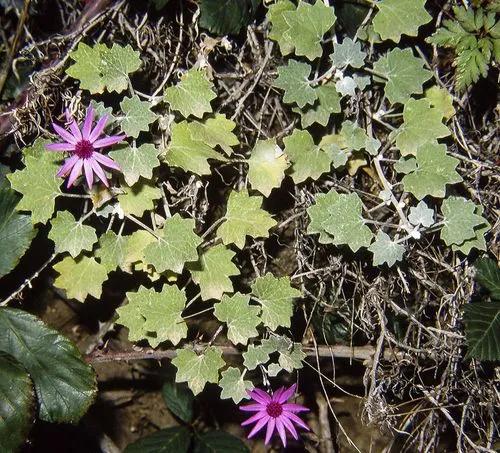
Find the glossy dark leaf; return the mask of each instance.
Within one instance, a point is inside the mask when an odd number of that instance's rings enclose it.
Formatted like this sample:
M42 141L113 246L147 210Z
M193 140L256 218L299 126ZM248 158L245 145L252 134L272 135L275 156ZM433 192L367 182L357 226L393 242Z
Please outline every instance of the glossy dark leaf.
M250 23L254 16L258 6L261 0L201 0L200 7L200 26L207 29L211 32L219 35L232 34L238 33L241 29Z
M194 394L184 385L169 381L165 383L162 389L162 395L169 410L183 421L187 423L191 422L193 415L193 408Z
M211 431L197 437L194 450L195 453L249 453L250 451L244 442L237 437L223 431Z
M185 427L174 427L170 428L164 429L140 439L132 444L128 445L124 451L124 453L185 453L188 451L191 441L191 432Z
M483 360L495 361L500 360L500 302L494 301L492 302L471 303L464 305L464 320L466 327L466 335L468 346L467 357L474 357Z
M476 274L475 279L479 284L490 292L491 298L496 300L500 300L500 269L496 262L489 258L482 258L477 261L475 265L476 269Z

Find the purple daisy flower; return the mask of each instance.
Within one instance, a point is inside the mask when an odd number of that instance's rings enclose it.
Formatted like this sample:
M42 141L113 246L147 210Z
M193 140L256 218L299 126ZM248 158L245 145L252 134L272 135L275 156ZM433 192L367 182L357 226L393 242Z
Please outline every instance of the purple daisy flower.
M108 119L107 114L100 118L94 128L92 128L94 120L94 109L89 105L81 130L67 109L65 113L67 121L69 125L69 131L54 123L52 123L54 130L65 142L46 145L46 149L50 151L65 152L69 152L70 156L65 161L59 170L56 176L65 177L69 174L67 185L69 189L78 177L84 172L87 183L90 189L94 181L94 174L109 188L109 184L107 178L103 170L102 166L116 170L120 170L118 164L109 157L101 153L102 148L108 147L121 141L127 136L124 134L120 135L108 136L100 138L104 130Z
M295 414L299 412L308 411L309 409L303 406L286 402L295 395L296 386L295 384L287 389L283 386L275 392L269 394L259 389L255 389L246 393L257 403L244 405L240 406L240 410L250 412L258 412L242 423L242 427L257 422L248 436L248 438L252 437L267 425L265 444L269 443L275 429L276 429L284 446L286 446L286 435L285 428L297 441L298 437L294 424L299 426L304 429L309 431L308 426Z

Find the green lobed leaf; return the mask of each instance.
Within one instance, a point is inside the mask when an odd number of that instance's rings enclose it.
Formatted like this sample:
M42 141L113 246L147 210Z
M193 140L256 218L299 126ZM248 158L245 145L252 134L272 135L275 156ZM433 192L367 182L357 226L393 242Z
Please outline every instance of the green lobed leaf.
M262 200L262 196L249 196L247 189L239 192L232 191L229 196L225 217L225 222L218 228L217 233L226 245L233 243L240 249L244 247L246 240L246 236L254 237L269 237L268 231L276 225L276 221L272 218L270 214L261 208Z
M288 0L279 0L275 3L269 5L267 15L268 20L272 23L272 27L269 33L269 38L275 41L277 41L282 55L287 55L293 52L294 46L292 37L287 32L289 28L283 13L286 11L295 11L296 7L295 4Z
M39 418L45 421L59 423L76 423L82 417L93 402L97 391L96 379L93 369L83 361L81 354L73 343L53 329L49 328L36 317L21 310L9 308L0 308L0 350L9 354L22 364L29 374L34 384L39 406Z
M255 145L247 162L249 167L248 172L248 179L252 186L252 188L257 190L267 197L271 194L272 189L280 186L285 176L285 171L289 165L287 157L277 145L273 138L268 140L258 140Z
M457 173L456 168L459 162L457 159L446 154L446 146L439 144L425 144L419 148L416 158L417 169L414 171L404 176L402 180L405 191L411 192L419 201L427 195L440 198L444 198L446 190L446 185L461 182L462 180L461 176Z
M130 187L122 184L121 189L124 190L124 193L119 194L117 198L121 208L125 214L141 217L145 211L150 211L154 210L154 200L159 200L162 196L162 190L155 186L153 182L140 177L139 182Z
M124 453L187 453L190 447L192 434L188 428L184 426L176 426L157 431L136 441L125 448Z
M2 377L0 380L0 450L7 453L18 451L27 438L34 419L36 406L35 395L32 382L30 377L23 365L12 356L0 350L0 373Z
M15 210L19 199L13 190L5 186L0 186L0 278L7 274L16 267L20 259L29 247L36 233L29 215L20 213Z
M221 399L232 399L235 404L237 404L244 399L250 398L246 392L254 387L251 381L244 380L244 376L238 368L231 367L221 373L221 378L218 385L222 388L221 395Z
M433 17L426 11L425 6L426 0L381 0L375 3L378 11L373 20L373 27L375 32L379 34L382 40L391 40L399 44L400 39L403 34L410 36L417 36L419 27L429 22Z
M238 293L231 296L224 294L220 302L214 305L214 315L218 320L227 324L228 332L228 339L234 344L241 344L246 345L249 338L258 336L258 332L256 328L261 322L259 315L261 310L259 306L250 305L250 295L245 295Z
M176 416L186 423L190 423L193 418L193 409L194 397L193 393L189 390L185 384L180 384L170 381L166 381L162 388L162 395L169 410Z
M425 91L425 98L429 101L430 105L440 111L443 117L447 120L454 116L456 112L453 106L453 98L447 89L436 85L426 90Z
M233 153L232 147L238 145L239 141L237 137L233 132L236 126L234 121L227 119L225 115L217 113L214 118L208 118L203 123L196 121L188 123L188 127L191 135L192 140L203 143L213 148L219 145L228 157Z
M150 232L143 230L139 230L126 237L126 243L124 261L121 267L126 272L132 273L135 265L140 264L145 262L144 251L148 245L156 241L156 239Z
M153 123L157 119L157 115L151 111L152 103L145 101L141 101L137 95L133 95L131 98L126 97L121 101L120 106L124 116L121 122L121 128L127 136L137 138L142 131L149 131L149 125Z
M51 229L47 237L55 243L55 252L60 253L69 252L74 259L83 251L91 251L97 240L95 229L76 220L74 216L68 211L59 211L56 216L51 221Z
M177 370L176 378L176 382L187 382L189 387L195 395L199 394L204 388L207 383L218 383L219 379L219 370L225 365L220 348L214 346L210 346L205 349L204 353L198 354L189 349L180 349L176 350L177 356L172 360L172 364L176 366Z
M274 330L281 326L284 327L290 327L291 323L291 317L293 313L293 299L301 297L301 292L291 286L289 277L282 277L280 278L274 277L270 272L261 277L257 277L251 286L252 296L262 307L261 319L264 325Z
M460 244L452 244L452 251L459 251L466 255L470 253L473 248L475 248L478 250L487 251L487 246L485 236L487 232L491 230L491 226L487 220L483 218L483 223L475 227L474 226L475 237L466 240ZM482 206L477 206L475 211L476 215L482 216L484 209Z
M120 165L124 178L128 186L132 186L138 182L141 176L148 180L152 179L153 173L153 169L159 166L160 163L158 159L159 150L152 144L143 144L138 147L134 146L126 145L117 146L117 149L110 152L108 155Z
M203 117L204 113L212 112L211 101L217 97L213 89L213 84L207 79L206 71L192 68L181 76L180 82L175 86L168 87L165 91L164 98L169 103L171 108L178 111L186 118L191 115L199 118Z
M361 45L359 41L355 42L347 36L342 43L334 43L334 51L330 57L335 67L342 68L349 66L355 68L359 68L363 67L366 56L365 52L361 50Z
M422 59L414 56L413 51L409 48L404 49L397 48L393 49L374 63L373 68L376 74L382 76L385 84L384 92L388 99L392 104L397 103L406 103L412 94L422 94L423 90L422 85L432 77L432 72L423 68L424 63Z
M161 273L168 270L177 273L181 273L186 262L194 262L198 260L198 254L197 247L202 243L202 239L194 232L196 222L192 219L184 219L178 214L176 214L165 221L164 227L156 232L159 237L156 241L149 244L144 251L144 258L147 263L153 265L157 272Z
M201 297L203 300L214 299L220 299L225 292L233 292L233 285L229 277L241 274L239 270L232 260L236 254L221 244L212 247L202 253L198 262L189 265L188 268L190 270L193 281L200 286Z
M318 241L321 244L329 244L333 243L333 236L331 235L325 230L324 225L330 218L329 207L337 202L339 194L333 189L326 193L318 193L315 197L315 204L311 205L307 210L308 215L310 219L310 222L307 229L307 234L320 234Z
M278 76L274 82L274 86L283 90L284 92L283 101L286 103L296 103L301 109L308 104L312 104L316 101L318 94L312 86L311 86L308 78L311 72L311 68L309 64L290 59L287 66L281 66L277 68Z
M468 346L467 357L473 357L482 360L496 361L500 360L500 301L491 302L469 303L464 305L464 316L465 330Z
M421 225L425 227L430 227L435 223L434 218L434 211L428 207L426 203L422 199L416 207L411 207L409 216L408 214L408 219L412 225L417 226Z
M244 365L247 369L251 370L255 369L258 365L265 364L269 361L271 352L276 352L266 344L256 345L252 344L248 346L247 351L242 354L244 359Z
M126 264L127 250L129 246L129 241L130 236L117 235L117 234L110 230L99 237L99 246L95 252L94 256L100 260L100 264L103 265L108 273L115 270L118 267L123 268Z
M194 451L194 453L250 453L249 449L242 440L226 432L220 431L209 431L209 432L199 435L196 440Z
M451 196L443 200L441 210L444 217L444 224L441 230L440 237L448 246L454 244L461 244L466 240L474 238L476 235L474 228L484 223L484 218L476 214L477 207L472 201L459 197Z
M386 263L390 268L397 262L402 260L405 250L404 246L392 240L387 234L382 231L379 231L374 242L367 249L373 253L373 263L376 267Z
M67 255L64 259L53 266L54 270L60 274L54 281L55 287L65 290L68 298L84 302L87 296L91 295L99 300L102 292L102 285L107 279L108 273L105 267L92 258L83 255L75 259Z
M484 288L489 291L491 298L497 301L500 301L500 269L496 261L488 257L484 257L477 260L475 264L476 273L475 276L475 280Z
M327 125L331 115L337 113L341 113L341 104L340 106L341 95L337 90L334 83L328 83L317 87L315 89L317 99L312 106L306 106L303 108L293 108L292 110L301 115L301 124L303 128L308 127L315 123L325 126Z

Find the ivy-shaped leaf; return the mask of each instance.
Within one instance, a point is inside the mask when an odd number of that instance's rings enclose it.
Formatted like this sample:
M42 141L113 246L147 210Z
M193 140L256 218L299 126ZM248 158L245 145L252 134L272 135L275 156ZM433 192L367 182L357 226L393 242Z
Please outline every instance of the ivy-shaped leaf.
M445 195L446 185L461 182L462 180L461 176L457 173L456 168L459 162L457 159L446 154L446 146L439 144L426 144L419 148L416 158L417 169L403 177L402 181L405 191L412 193L419 201L427 195L443 199Z
M175 286L164 285L160 292L141 286L137 292L131 292L127 293L128 304L117 309L119 317L117 322L129 328L129 338L133 341L146 339L153 348L165 341L170 341L174 346L187 336L187 326L182 317L182 312L185 308L186 300L185 293Z
M50 142L39 138L33 146L24 150L25 157L24 161L25 165L24 169L7 175L7 178L10 182L12 188L24 196L16 206L16 211L29 211L32 213L31 218L33 224L44 223L51 218L54 210L55 200L61 193L60 189L61 181L56 175L59 166L57 162L60 157L58 154L49 152L44 150L45 145Z
M318 179L322 174L330 170L332 159L330 154L315 144L309 132L295 129L291 135L284 138L285 152L289 158L293 165L291 169L291 176L295 183L298 184L310 178L314 180Z
M430 105L440 111L443 117L447 120L454 116L456 112L453 106L453 98L447 89L440 87L436 85L430 88L425 91L425 98L429 101Z
M95 44L91 47L82 42L78 46L78 48L70 53L70 57L76 62L66 70L67 74L80 81L80 88L89 90L92 94L103 93L105 88L109 92L115 91L119 93L128 88L130 82L128 74L132 73L139 69L141 65L140 54L132 49L129 45L123 47L115 43L110 49L103 44Z
M476 237L475 227L483 224L484 220L482 216L476 214L477 207L472 201L459 197L452 196L444 199L441 208L442 213L444 217L444 225L441 231L440 237L448 246L455 244L460 245L465 241Z
M434 211L428 207L426 203L422 199L416 207L411 207L409 216L408 214L408 219L412 225L417 226L421 225L425 227L430 227L435 223L434 218Z
M130 236L117 235L117 234L110 230L99 237L99 246L94 255L106 269L109 272L116 270L117 266L121 268L125 266L127 251L129 245L128 241ZM153 238L153 236L148 233L147 234Z
M202 240L194 231L196 222L192 219L183 219L179 214L175 214L174 216L166 220L162 229L155 231L159 237L155 242L149 244L144 251L144 255L146 262L154 266L157 272L161 273L168 270L177 273L181 273L186 262L193 262L198 260L198 256L197 247L201 244Z
M195 121L188 123L189 130L191 134L191 138L197 142L201 142L213 148L219 145L228 157L233 153L232 147L238 145L239 141L237 137L233 132L236 126L234 121L227 119L225 115L216 113L214 118L209 118L202 123L197 121Z
M379 11L375 16L373 20L373 27L375 32L379 34L382 40L390 39L398 44L402 35L417 36L419 27L429 22L433 17L426 11L425 6L426 0L381 0L375 3Z
M125 214L133 215L140 217L148 210L154 210L154 200L159 200L162 196L162 191L150 181L141 178L138 183L134 184L131 188L123 185L121 187L126 193L119 194L117 198L121 208Z
M318 0L312 5L300 0L296 10L289 10L281 12L289 28L284 33L285 39L293 44L296 56L304 56L312 61L322 55L322 50L321 41L325 33L334 25L336 18L333 8L325 5L322 0Z
M410 48L403 49L395 48L374 63L373 68L376 74L383 77L385 84L385 94L391 103L404 103L409 100L412 94L419 94L423 93L422 85L433 76L429 70L423 68L423 60L414 56Z
M177 370L176 378L176 382L187 382L189 387L195 395L199 394L204 388L207 383L218 383L219 379L219 370L226 364L222 357L222 352L218 347L210 346L203 353L198 355L193 351L189 349L180 349L176 350L177 356L172 360L172 364L176 366Z
M237 293L232 296L223 295L220 303L215 304L214 314L218 320L227 324L228 332L228 339L234 344L241 344L246 345L249 338L258 336L258 332L256 328L262 321L259 317L260 307L254 305L250 305L250 296Z
M312 86L311 86L308 78L312 69L309 64L290 59L287 66L282 66L278 67L278 77L274 82L274 86L281 89L285 92L282 100L286 103L295 103L301 108L308 104L313 104L317 98L318 94Z
M190 125L184 121L179 123L173 123L171 131L171 142L165 154L165 158L168 164L172 166L179 167L186 171L190 171L199 175L210 175L211 171L208 159L221 160L225 160L220 154L215 151L208 145L201 141L194 140L191 134Z
M279 0L275 3L269 5L267 15L268 20L272 23L272 27L269 33L269 38L275 41L277 41L282 55L287 55L293 52L294 46L292 37L287 33L289 26L286 21L283 13L287 11L295 11L296 7L295 4L288 0Z
M361 45L359 41L355 42L347 36L342 43L334 43L334 50L331 56L331 59L335 67L340 68L344 68L348 66L355 68L359 68L363 67L366 56L366 53L361 50Z
M411 99L405 104L403 111L403 116L404 122L395 133L396 139L396 145L404 156L411 154L416 155L421 147L424 145L436 143L437 139L450 135L450 131L447 126L442 123L442 114L438 109L431 107L428 100L424 98L419 100Z
M218 385L222 388L221 395L222 400L231 398L235 404L237 404L244 399L248 399L247 390L250 390L254 387L251 381L244 380L244 376L238 368L232 367L221 373L221 378Z
M392 240L387 234L382 231L379 231L374 242L367 249L373 253L373 263L376 267L386 263L390 268L398 261L402 260L405 250L404 246Z
M120 104L121 109L124 114L124 116L121 122L121 129L130 137L138 137L141 131L149 131L149 125L157 119L157 115L151 111L151 102L141 101L137 95L135 95L130 98L124 98Z
M257 345L252 344L248 346L247 351L242 354L244 359L244 366L249 370L253 370L259 365L267 363L269 361L271 352L272 353L276 351L272 348L265 344Z
M248 174L248 179L254 189L256 189L267 197L271 194L272 189L280 186L285 176L285 171L289 165L286 156L276 144L273 138L268 140L258 140L252 151L251 155L247 162L249 167Z
M313 106L307 106L301 109L299 108L293 108L292 110L301 115L301 124L303 128L308 127L315 123L325 126L327 125L331 115L337 113L341 113L341 104L340 106L341 95L337 90L334 83L328 83L315 88L317 99Z
M410 173L416 170L417 168L417 162L415 158L409 155L407 156L402 156L399 160L394 163L394 170L399 173L406 174Z
M117 149L110 152L109 156L119 164L126 182L129 186L133 186L138 181L141 176L148 180L152 179L153 173L153 169L160 165L158 158L159 150L152 144L144 144L138 147L126 145L119 146Z
M332 190L327 193L318 193L315 197L315 204L311 205L307 210L308 215L310 219L310 222L307 229L307 234L320 234L318 242L322 244L329 244L333 243L333 236L326 232L323 225L328 221L330 216L329 211L329 207L337 202L338 194L335 190Z
M262 200L262 196L249 196L246 190L239 191L241 192L232 191L229 196L224 222L217 230L218 235L226 245L233 243L240 249L244 247L247 235L253 237L268 237L268 232L272 227L276 225L276 221L272 219L271 215L261 208Z
M64 259L53 266L54 270L60 274L54 281L54 285L58 288L65 290L68 298L75 299L83 303L88 295L90 295L98 299L100 298L102 291L102 285L107 279L108 273L105 267L97 262L94 258L90 258L86 256L81 256L75 260L68 255Z
M293 313L293 299L301 297L301 292L291 286L289 277L276 278L270 272L265 275L257 278L251 286L252 295L262 308L261 318L263 323L272 330L276 330L279 326L286 327L290 327L291 317Z
M135 266L143 264L145 261L144 252L148 245L155 242L157 240L150 232L143 230L134 231L131 235L126 236L126 245L124 259L122 266L122 270L131 273L133 272ZM105 262L102 263L106 266Z
M97 240L95 229L76 220L74 216L68 211L59 211L56 216L51 222L51 229L48 236L55 244L55 249L57 253L69 252L74 259L83 251L91 251Z
M473 247L478 250L487 251L487 246L485 236L487 232L492 228L490 224L483 216L483 223L475 227L474 226L475 237L466 240L461 244L452 244L452 251L459 251L468 256ZM479 216L483 215L484 208L481 206L477 206L476 209L475 214Z
M340 133L341 139L341 144L349 150L360 150L365 149L370 155L377 155L379 149L381 145L380 141L367 135L365 130L352 121L347 120L342 123L342 128Z
M183 74L179 83L175 86L168 87L165 91L164 98L169 103L171 108L178 111L186 118L192 115L201 119L206 112L212 112L211 101L217 97L213 89L213 85L208 79L205 71L192 68Z
M240 274L238 267L232 261L235 255L235 253L227 248L223 245L219 244L202 253L198 263L188 265L193 281L200 286L201 296L202 300L215 299L220 299L225 292L233 292L233 285L229 276L235 276Z

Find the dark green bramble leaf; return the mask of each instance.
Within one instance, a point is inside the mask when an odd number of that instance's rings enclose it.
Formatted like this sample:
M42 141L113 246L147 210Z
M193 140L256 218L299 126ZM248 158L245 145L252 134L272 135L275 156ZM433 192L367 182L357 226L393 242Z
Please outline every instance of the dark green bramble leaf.
M194 395L185 384L180 384L170 381L166 381L162 388L162 395L169 410L183 421L187 423L191 423L193 416L193 409Z
M250 453L249 448L238 438L228 433L221 431L211 431L198 436L195 441L194 453Z
M478 260L475 264L476 272L475 279L479 284L490 292L491 298L500 301L500 269L497 263L493 260L489 258L485 257Z
M252 21L254 17L261 0L201 0L200 7L200 26L218 35L235 34Z
M26 439L34 419L34 415L36 407L35 400L35 395L32 382L29 375L23 365L10 355L0 350L0 451L7 453L17 451Z
M82 360L82 356L74 344L56 331L47 327L44 323L34 316L21 310L8 308L0 308L0 350L4 351L16 358L25 368L29 373L34 384L39 405L39 418L45 421L63 423L63 422L76 423L85 413L94 400L97 391L95 374L92 368Z
M464 306L464 321L466 328L466 335L468 346L467 358L473 357L482 360L486 360L495 361L500 360L500 302L496 301L491 302L469 303Z
M13 270L28 248L36 233L29 215L20 213L15 210L17 204L19 199L15 192L7 187L0 186L0 278Z
M191 442L191 434L188 428L180 426L160 430L133 443L127 446L123 453L187 453Z

